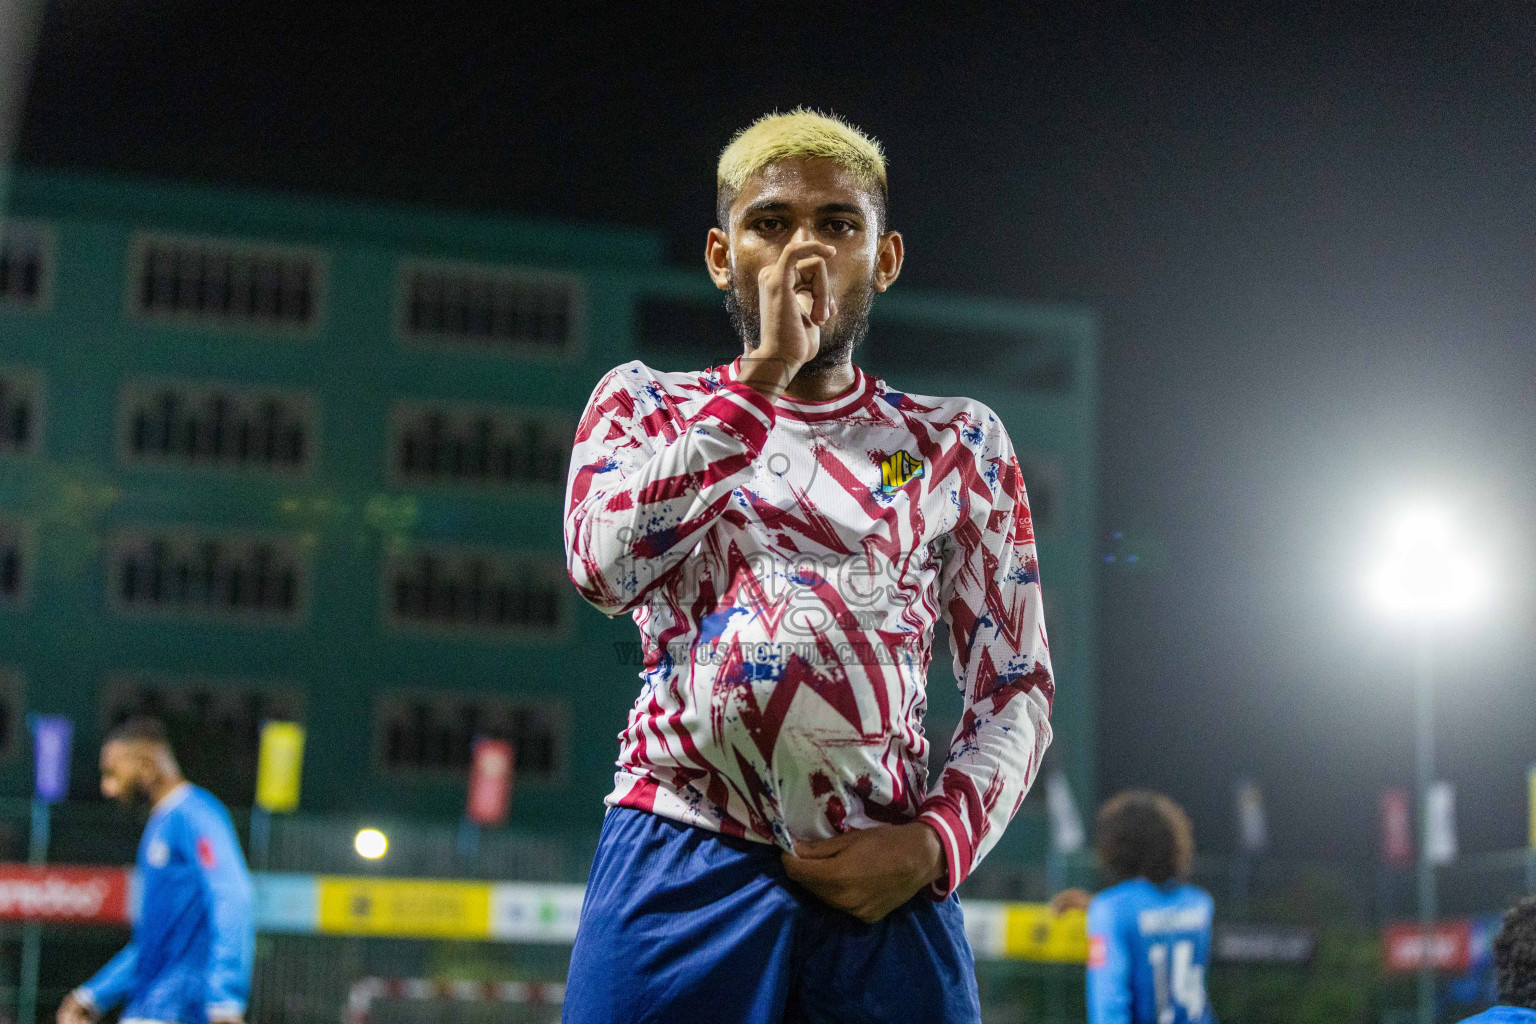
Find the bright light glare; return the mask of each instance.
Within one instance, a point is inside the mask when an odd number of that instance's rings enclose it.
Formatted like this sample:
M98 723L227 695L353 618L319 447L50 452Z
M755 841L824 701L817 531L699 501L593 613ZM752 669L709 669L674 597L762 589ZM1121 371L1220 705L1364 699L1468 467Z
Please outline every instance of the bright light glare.
M1447 617L1469 611L1479 603L1488 588L1485 572L1474 556L1463 547L1448 516L1435 508L1412 508L1399 513L1385 533L1385 541L1367 578L1373 600L1387 611L1407 617Z
M360 856L369 859L376 859L382 857L387 849L387 837L378 830L369 828L359 831L355 838L355 849Z

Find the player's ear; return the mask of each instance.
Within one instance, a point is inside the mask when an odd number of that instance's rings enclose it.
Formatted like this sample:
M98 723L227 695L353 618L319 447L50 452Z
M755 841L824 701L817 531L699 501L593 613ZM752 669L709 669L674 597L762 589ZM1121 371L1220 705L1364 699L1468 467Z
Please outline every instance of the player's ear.
M726 291L730 286L731 274L729 243L729 237L722 228L714 227L708 233L706 243L705 258L707 269L718 290Z
M904 261L904 244L900 232L888 231L881 235L878 242L874 279L874 287L877 292L884 292L894 283L899 275Z

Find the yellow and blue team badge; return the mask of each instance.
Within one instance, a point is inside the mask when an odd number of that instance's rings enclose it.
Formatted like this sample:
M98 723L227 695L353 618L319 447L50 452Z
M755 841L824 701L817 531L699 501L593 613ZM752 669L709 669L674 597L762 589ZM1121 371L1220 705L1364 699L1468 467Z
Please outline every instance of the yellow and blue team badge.
M892 495L910 481L924 476L924 465L922 461L904 450L899 450L881 462L881 490L884 494Z

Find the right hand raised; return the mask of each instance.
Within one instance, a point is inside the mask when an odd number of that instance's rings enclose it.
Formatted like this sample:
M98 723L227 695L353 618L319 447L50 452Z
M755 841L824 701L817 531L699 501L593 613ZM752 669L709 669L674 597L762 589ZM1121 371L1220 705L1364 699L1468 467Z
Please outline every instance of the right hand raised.
M743 358L741 380L780 395L802 365L819 353L820 328L836 313L836 302L832 297L826 260L835 254L834 247L814 240L803 228L785 247L776 261L758 271L760 345Z
M57 1012L56 1019L56 1024L93 1024L98 1019L99 1015L81 1001L73 991L62 1002Z

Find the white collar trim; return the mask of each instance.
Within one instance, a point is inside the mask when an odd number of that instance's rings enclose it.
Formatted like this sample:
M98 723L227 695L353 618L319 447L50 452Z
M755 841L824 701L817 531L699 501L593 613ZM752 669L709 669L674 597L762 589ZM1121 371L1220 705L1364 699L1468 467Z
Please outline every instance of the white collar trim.
M159 815L169 811L180 805L191 794L191 786L190 782L182 781L156 803L152 810L152 815Z

